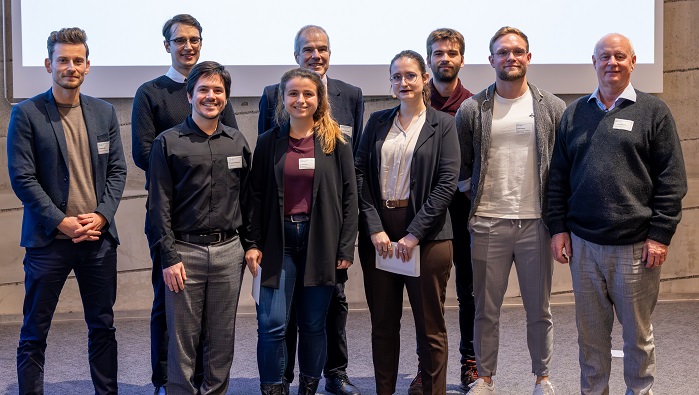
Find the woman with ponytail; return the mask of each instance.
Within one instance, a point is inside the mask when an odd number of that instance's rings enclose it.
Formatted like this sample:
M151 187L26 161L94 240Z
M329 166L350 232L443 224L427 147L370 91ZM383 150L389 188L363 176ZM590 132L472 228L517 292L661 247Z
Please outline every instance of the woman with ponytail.
M331 118L326 89L319 75L312 71L300 68L287 71L281 78L276 116L279 125L259 136L253 158L248 204L249 247L245 259L252 276L261 276L259 302L257 306L258 328L257 355L262 394L287 394L288 386L283 376L287 362L286 331L297 331L288 327L292 303L295 307L298 326L299 394L315 394L326 358L326 341L325 326L327 310L336 280L336 269L345 270L352 265L357 228L357 195L352 150L343 137L338 124Z
M389 78L393 95L401 102L397 107L373 113L364 130L355 159L360 209L360 230L359 251L372 326L372 350L377 394L386 395L395 393L400 351L399 334L403 302L403 288L407 290L413 314L419 347L423 394L446 394L447 337L444 316L444 301L452 260L452 229L447 209L456 190L460 156L454 118L429 106L429 76L422 56L408 49L396 55L391 62ZM419 277L414 277L377 269L376 256L397 257L404 261L409 260L419 253Z

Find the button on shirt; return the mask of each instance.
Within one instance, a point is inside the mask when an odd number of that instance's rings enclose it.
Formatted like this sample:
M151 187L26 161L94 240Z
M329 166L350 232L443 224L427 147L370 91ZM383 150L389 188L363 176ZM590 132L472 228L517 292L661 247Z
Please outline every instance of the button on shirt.
M418 137L424 125L426 117L426 110L423 110L413 122L405 129L401 126L398 112L394 118L393 123L382 146L381 153L381 163L380 180L383 200L403 200L409 198L410 190L410 169L414 152Z
M168 267L182 261L175 248L175 233L206 234L214 232L225 232L240 229L243 222L241 211L240 196L245 186L251 161L251 152L243 135L236 129L219 124L215 132L210 137L198 128L190 115L184 123L164 132L154 140L150 155L149 180L150 184L148 210L155 241L155 248L160 248L162 268Z

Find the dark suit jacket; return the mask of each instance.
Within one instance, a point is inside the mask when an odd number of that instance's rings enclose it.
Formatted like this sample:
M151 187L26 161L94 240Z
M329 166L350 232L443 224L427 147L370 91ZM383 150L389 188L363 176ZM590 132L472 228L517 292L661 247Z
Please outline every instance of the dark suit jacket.
M48 91L17 104L12 110L8 131L7 144L9 174L13 190L24 206L24 212L21 239L21 247L42 247L48 245L58 233L57 227L65 217L69 186L69 176L66 140L60 117L52 91ZM108 232L118 243L118 237L114 217L124 188L126 177L126 167L116 113L112 105L104 101L81 94L80 98L82 110L89 138L90 152L97 202L96 212L101 213L108 223L101 232ZM109 142L109 151L103 155L98 153L98 142Z
M330 105L332 118L342 127L351 127L352 131L351 135L345 134L345 138L349 141L352 148L352 153L356 152L363 129L363 122L364 105L362 92L360 88L346 83L340 80L334 79L327 77L328 94L328 98ZM259 103L258 136L275 126L278 126L274 120L274 115L277 103L279 84L266 86Z
M336 270L338 260L354 261L354 249L357 231L357 194L352 152L348 144L339 143L331 154L325 154L322 150L320 143L316 138L314 151L315 161L312 200L308 236L307 257L303 286L327 286L346 279L346 270ZM250 176L248 202L248 231L246 236L250 247L262 250L262 272L261 285L278 289L284 250L284 195L283 174L289 138L289 123L280 127L274 127L258 137Z
M406 232L414 235L420 242L427 241L452 239L451 222L447 210L456 189L460 162L460 153L454 117L428 107L424 125L418 137L410 168L410 193L406 221L409 225ZM360 224L363 235L370 235L384 230L379 211L381 206L380 171L382 146L398 111L397 107L373 113L367 123L355 160L359 199Z

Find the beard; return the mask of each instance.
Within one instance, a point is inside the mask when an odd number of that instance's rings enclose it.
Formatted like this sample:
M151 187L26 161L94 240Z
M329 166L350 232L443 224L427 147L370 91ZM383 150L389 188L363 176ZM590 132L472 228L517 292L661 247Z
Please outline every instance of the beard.
M433 78L437 81L445 83L451 82L457 79L459 70L456 68L452 68L448 70L441 71L437 66L433 71Z
M524 78L526 74L527 68L521 65L520 68L516 70L509 71L503 70L498 70L498 78L503 81L515 81Z

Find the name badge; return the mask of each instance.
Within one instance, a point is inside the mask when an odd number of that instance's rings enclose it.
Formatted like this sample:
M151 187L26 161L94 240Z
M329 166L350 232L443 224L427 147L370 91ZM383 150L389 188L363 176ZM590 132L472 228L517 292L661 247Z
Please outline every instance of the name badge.
M631 131L634 123L634 121L630 120L620 119L616 118L614 121L613 125L613 129L617 129Z
M531 123L517 123L516 126L516 133L519 134L529 134L533 132L533 124Z
M315 158L300 158L299 161L299 170L315 169Z
M227 157L227 161L228 169L238 169L243 167L242 156L229 156L231 157Z
M109 153L110 142L108 141L104 142L98 142L97 144L98 154L100 155Z
M353 126L344 125L340 125L340 129L342 134L347 137L350 138L352 137Z

